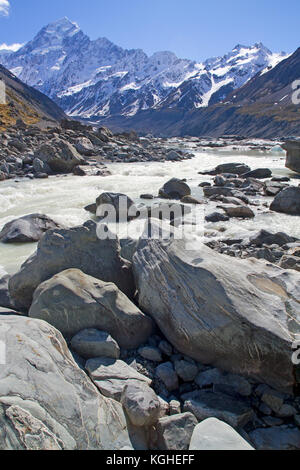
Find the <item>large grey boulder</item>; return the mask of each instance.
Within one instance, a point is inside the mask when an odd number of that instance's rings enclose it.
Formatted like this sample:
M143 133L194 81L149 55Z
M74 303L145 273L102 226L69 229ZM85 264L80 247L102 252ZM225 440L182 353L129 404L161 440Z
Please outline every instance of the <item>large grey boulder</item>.
M43 173L49 175L53 173L51 169L47 163L43 161L38 158L34 158L32 165L35 172L37 174Z
M29 449L34 450L67 449L85 450L89 449L116 450L125 446L132 447L122 407L116 402L102 396L87 376L74 361L61 334L53 327L42 321L14 316L0 316L0 342L5 345L5 354L1 356L0 375L0 449L5 450Z
M244 439L229 425L215 418L210 418L203 421L196 426L193 432L189 448L190 451L198 451L235 450L254 450L252 446Z
M300 308L300 275L296 271L284 270L274 265L270 265L258 260L236 260L217 253L199 242L190 242L186 239L151 239L144 237L140 239L133 261L134 272L138 291L139 304L143 311L151 316L169 341L178 351L204 364L211 364L226 371L250 376L263 383L291 392L295 383L295 367L291 360L292 345L299 332ZM153 233L157 222L153 220L149 222ZM145 233L149 232L148 224Z
M199 421L212 417L219 419L236 428L243 428L253 417L253 410L243 401L218 392L206 391L196 391L185 394L181 397L184 401L184 405L183 410L193 413Z
M47 164L54 173L68 173L72 171L74 167L83 163L84 163L84 160L77 151L75 147L67 141L58 138L56 139L52 139L50 143L44 144L40 149L35 152L35 157Z
M251 171L251 168L247 165L243 163L225 163L217 166L214 171L216 175L217 174L228 173L238 175L242 175L246 173Z
M290 215L300 215L300 187L292 186L282 190L274 199L270 207L271 210L282 213L286 213Z
M286 141L282 146L283 149L287 151L286 163L285 166L291 170L300 173L300 141Z
M251 178L249 177L260 179L270 178L272 175L272 171L268 168L260 168L253 170L246 173L242 175L242 178Z
M95 150L93 145L91 141L86 137L79 137L76 141L76 142L75 146L77 151L82 155L86 156L90 156L95 155Z
M160 416L161 410L161 404L154 390L145 383L141 381L129 383L123 390L121 398L121 402L132 424L139 427L150 426L156 423Z
M66 337L71 339L74 335L87 328L94 328L105 331L111 334L121 346L127 349L133 349L146 342L152 331L153 324L151 319L145 315L112 283L107 283L91 277L76 269L69 269L54 276L50 279L40 284L34 293L32 304L29 311L29 317L44 320L57 328Z
M164 417L159 420L156 426L158 448L161 450L175 450L179 451L188 450L191 438L194 430L198 422L194 415L191 413L187 412L171 416Z
M107 397L112 398L120 402L122 398L122 395L127 385L134 384L138 385L141 383L150 385L152 380L141 374L121 360L117 360L103 357L104 358L95 358L88 360L85 366L91 378L101 393Z
M251 169L248 165L247 165L243 163L226 163L218 165L215 169L215 170L217 174L228 173L240 175L244 174L252 170Z
M43 235L46 231L51 229L62 228L61 226L46 215L38 214L31 214L14 220L9 222L5 225L0 233L0 241L3 243L17 243L36 242L40 240Z
M180 155L175 151L174 150L170 150L167 154L165 158L166 158L167 161L180 161L181 159Z
M130 263L123 259L120 255L120 245L117 238L99 239L96 232L97 226L91 219L82 226L66 229L59 229L48 231L40 241L36 253L29 258L22 266L20 270L10 279L9 286L11 296L16 304L16 308L26 311L30 308L34 291L43 281L64 270L71 268L77 268L89 275L107 282L113 282L123 292L131 298L135 290Z
M114 216L116 221L125 221L129 218L128 213L129 209L135 204L129 197L124 194L118 193L105 192L100 195L96 200L96 212L97 216L101 217L105 216L106 217L110 217L106 213L107 206L110 206L114 211Z
M118 343L106 332L92 328L90 329L86 329L81 331L74 336L71 341L71 348L78 354L83 358L88 359L96 357L107 357L119 359L120 355L120 349Z
M173 178L167 182L159 191L159 195L165 198L174 199L180 199L184 197L185 196L187 196L191 195L191 191L190 187L186 184L186 182L177 178Z
M207 175L211 175L213 176L223 174L229 174L234 177L236 175L242 175L246 173L251 171L251 168L247 165L243 163L234 163L228 162L230 163L224 163L219 165L213 169L207 171L201 172L198 174Z
M286 426L277 426L269 428L258 428L248 434L254 446L257 450L300 450L300 430L294 426L293 428Z

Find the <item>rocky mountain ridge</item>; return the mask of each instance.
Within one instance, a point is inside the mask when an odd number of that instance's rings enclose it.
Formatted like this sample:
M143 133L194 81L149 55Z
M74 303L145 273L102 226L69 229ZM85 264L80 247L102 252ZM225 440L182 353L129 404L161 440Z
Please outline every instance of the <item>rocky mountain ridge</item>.
M179 109L185 111L201 108L220 101L232 91L241 86L258 73L267 71L287 56L283 53L277 54L273 53L260 43L250 47L239 44L225 56L209 59L202 63L176 57L174 53L168 51L158 52L149 57L141 49L125 50L102 37L92 42L82 31L77 24L63 18L45 27L29 42L15 52L0 54L0 61L22 80L49 96L71 116L96 121L113 116L131 117L142 111L156 109Z
M23 83L9 71L0 65L0 81L5 84L5 103L0 104L0 130L2 131L11 126L18 124L21 129L24 125L53 126L57 125L60 120L66 117L63 111L53 101L43 94L35 89Z

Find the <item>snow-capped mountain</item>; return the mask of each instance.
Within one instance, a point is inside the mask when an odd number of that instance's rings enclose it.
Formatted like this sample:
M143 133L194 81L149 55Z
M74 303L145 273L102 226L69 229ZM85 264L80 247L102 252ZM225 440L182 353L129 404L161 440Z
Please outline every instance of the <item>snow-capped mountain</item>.
M0 43L0 54L9 54L17 51L25 44L16 43L8 45L6 43L2 43L1 45Z
M133 116L141 110L179 107L188 110L207 106L223 100L233 90L240 87L259 72L266 72L286 57L285 53L274 54L260 43L250 47L238 45L228 54L223 57L213 58L201 63L179 58L172 52L158 52L149 57L141 49L125 50L104 38L92 41L82 32L77 24L64 18L43 28L32 40L15 52L8 54L0 54L0 62L23 81L49 96L71 116L95 120L116 115Z

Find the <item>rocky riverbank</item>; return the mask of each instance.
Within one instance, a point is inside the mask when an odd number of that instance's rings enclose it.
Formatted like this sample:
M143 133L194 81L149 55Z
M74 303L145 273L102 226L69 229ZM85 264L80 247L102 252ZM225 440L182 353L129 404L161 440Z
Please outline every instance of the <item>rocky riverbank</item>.
M106 176L110 174L105 164L111 162L127 162L131 163L153 161L178 161L193 157L191 153L179 149L173 150L166 147L161 139L147 138L141 139L133 132L125 134L114 135L106 128L95 129L72 121L63 121L61 127L53 127L43 130L36 127L11 128L2 134L0 145L0 180L11 179L19 177L36 178L46 178L51 175L72 173L79 176Z
M185 149L183 144L192 142L195 150L209 151L215 149L244 153L253 153L269 151L280 142L273 140L268 141L243 139L237 136L225 136L219 139L209 138L195 138L173 139L173 145L166 139L154 138L150 136L141 138L134 132L113 135L110 130L104 127L98 128L84 125L76 121L64 120L60 126L42 129L20 123L15 127L11 127L2 133L0 145L0 181L23 177L32 178L46 178L52 175L72 173L79 176L106 176L110 174L106 166L107 163L127 163L168 161L175 162L194 157L193 153Z
M289 177L275 176L268 167L250 167L239 159L240 163L225 162L193 176L193 184L186 178L167 178L157 191L140 193L139 203L127 195L102 190L87 208L92 219L81 225L71 228L44 215L34 213L9 222L0 233L1 244L38 242L37 250L16 273L0 280L0 344L5 346L0 355L0 419L1 425L0 446L4 449L124 449L200 450L205 449L300 449L299 367L297 363L297 342L300 338L299 259L300 239L284 231L273 232L266 227L245 236L231 236L226 233L232 220L240 227L247 221L255 221L262 214L273 217L278 213L299 220L299 187ZM105 130L107 141L97 147L101 155L82 155L95 132L67 129L41 143L48 148L48 160L38 160L62 172L58 148L68 148L73 156L65 159L68 166L77 155L89 165L76 164L72 169L95 167L102 171L109 158L129 162L135 147L140 162L149 155L164 162L189 158L192 153L184 148L185 140L166 142L149 138L140 140L134 135L113 136ZM98 237L101 208L108 204L118 210L121 197L125 199L125 215L117 211L117 223L130 226L139 220L145 228L144 236L136 238ZM198 211L202 212L203 236L188 237ZM265 152L260 142L251 150L249 141L244 147L245 152ZM206 141L203 150L208 153L218 142ZM127 157L113 154L128 146ZM201 149L204 142L193 139L192 145ZM233 136L229 145L239 145ZM182 227L187 228L183 235L177 236ZM10 178L22 176L10 172ZM57 149L52 156L49 147Z
M12 311L1 315L1 339L6 345L6 362L1 368L2 439L1 448L93 448L178 449L228 448L229 435L234 434L234 448L279 449L298 449L300 445L300 403L297 397L296 368L292 361L292 343L299 332L299 274L254 260L234 261L199 244L194 251L186 250L183 240L140 239L129 261L121 257L119 240L98 240L96 233L96 224L91 221L82 226L72 229L54 229L47 231L39 243L38 250L1 288L2 305L5 293ZM202 426L208 426L210 436L219 434L218 441L202 440ZM154 230L168 229L168 224L150 219L149 223ZM83 417L69 424L69 417L79 406ZM34 389L24 385L28 383L36 383ZM49 373L53 386L48 386ZM12 310L24 312L17 316Z

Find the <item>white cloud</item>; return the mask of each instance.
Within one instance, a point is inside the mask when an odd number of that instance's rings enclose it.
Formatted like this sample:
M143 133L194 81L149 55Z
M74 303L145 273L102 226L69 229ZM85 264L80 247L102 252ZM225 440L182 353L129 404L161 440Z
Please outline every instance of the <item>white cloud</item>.
M8 0L0 0L0 15L8 16L10 7L10 4Z
M9 51L15 52L19 50L24 44L16 43L9 45L8 45L5 43L1 44L0 45L0 51L4 50Z

